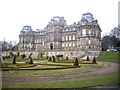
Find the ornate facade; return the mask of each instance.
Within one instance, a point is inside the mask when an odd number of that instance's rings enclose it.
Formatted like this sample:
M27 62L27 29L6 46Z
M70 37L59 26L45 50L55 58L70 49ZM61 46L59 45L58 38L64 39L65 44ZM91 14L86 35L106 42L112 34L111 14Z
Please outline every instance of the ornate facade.
M43 50L47 51L56 50L54 51L74 50L92 51L100 51L101 49L101 29L99 25L98 26L98 21L93 19L95 18L93 16L91 13L85 13L84 15L83 13L81 20L77 23L73 23L72 25L68 25L66 24L66 20L62 17L56 16L51 19L47 26L43 29L37 29L37 31L33 31L31 26L24 26L20 33L19 38L19 45L18 49L21 51L36 51Z

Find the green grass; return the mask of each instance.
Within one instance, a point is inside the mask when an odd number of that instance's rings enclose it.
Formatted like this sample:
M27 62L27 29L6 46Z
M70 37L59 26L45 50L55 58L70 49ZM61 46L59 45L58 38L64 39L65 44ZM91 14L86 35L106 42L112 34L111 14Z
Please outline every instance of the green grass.
M18 58L20 57L16 58L16 63L19 62L24 62L28 61L28 58ZM36 61L46 61L48 59L44 58L33 58L33 62ZM6 58L8 59L4 59L3 62L8 63L9 62L13 62L13 59L11 58Z
M26 70L14 71L15 70L11 71L4 71L2 72L3 76L17 77L21 77L24 76L22 77L27 76L41 76L48 75L46 76L50 75L48 76L55 75L61 75L68 74L79 73L91 71L96 69L104 67L108 67L109 66L100 62L97 63L99 64L82 64L81 67L75 68L60 69L55 70L57 69L53 70L54 69L48 70L28 70L30 71ZM45 66L47 65L40 67L41 68L51 68L62 67L60 66ZM57 64L59 63L54 63Z
M6 63L2 64L3 71L5 69L9 70L7 69L17 69L17 70L21 68L27 68L36 66L38 64L33 64L25 63L21 63L17 64L19 63L15 64L9 63Z
M114 86L119 84L120 86L120 81L118 84L118 73L112 73L114 74L104 75L100 75L96 77L90 78L76 79L66 80L58 81L42 82L16 82L18 83L14 82L9 82L3 83L3 88L85 88L92 87L107 86Z
M118 83L118 77L117 73L112 73L114 74L104 75L100 75L96 77L92 78L77 79L67 80L59 81L41 82L3 82L3 88L80 88L91 87L108 86L117 85ZM98 64L81 64L81 67L75 68L60 69L54 70L30 70L10 71L3 71L2 74L3 76L14 77L18 77L16 78L22 77L33 76L31 77L40 76L48 76L59 75L72 74L86 72L92 71L96 69L104 67L108 67L109 65L104 64L100 62L96 63ZM104 61L119 62L120 64L120 60L118 60L119 53L117 52L102 52L101 56L96 59L100 61ZM73 61L69 60L65 62L65 60L62 60L56 63L51 62L47 62L47 60L45 60L45 62L41 64L46 64L41 67L37 68L55 68L67 66L73 65L74 59ZM18 59L17 62L23 62L28 61L25 59ZM6 59L8 60L3 60L8 63L12 62L12 59ZM34 59L33 61L34 63L34 60L40 61L37 59ZM44 61L44 60L45 59L41 60L42 61ZM38 63L40 64L42 62ZM120 86L120 81L119 84ZM9 65L11 65L10 63ZM19 65L18 66L19 68Z
M96 59L102 61L107 61L116 62L120 63L120 52L102 52L101 55Z

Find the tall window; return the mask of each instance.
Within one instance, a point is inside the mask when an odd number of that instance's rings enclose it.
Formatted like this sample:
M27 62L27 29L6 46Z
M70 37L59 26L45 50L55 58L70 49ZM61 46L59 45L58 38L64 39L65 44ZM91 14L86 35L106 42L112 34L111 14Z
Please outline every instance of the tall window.
M70 48L71 46L71 41L69 44Z
M69 37L69 40L71 40L71 34Z
M85 36L86 36L86 29L83 29L82 31L82 35Z
M88 34L91 35L91 30L88 30Z
M75 40L75 35L73 35L73 40Z
M68 40L68 36L66 36L66 42Z
M73 46L74 48L75 44L73 41Z
M95 31L93 29L91 32L91 35L94 35L95 33Z
M39 43L39 39L37 39L36 42ZM30 42L31 42L31 41L30 40Z
M64 43L63 42L62 47L64 47Z
M64 36L62 36L62 41L64 41Z
M68 45L68 43L66 43L66 48Z
M91 41L90 38L88 43L91 44Z

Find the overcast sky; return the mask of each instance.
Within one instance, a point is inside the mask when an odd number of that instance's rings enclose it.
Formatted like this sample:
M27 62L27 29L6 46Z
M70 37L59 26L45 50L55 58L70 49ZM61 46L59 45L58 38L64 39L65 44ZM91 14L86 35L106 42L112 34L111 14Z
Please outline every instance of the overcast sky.
M118 22L118 1L120 0L0 0L0 40L3 40L3 38L6 38L6 41L10 41L10 40L14 41L15 39L18 43L19 39L19 34L22 29L22 28L24 25L28 25L32 26L33 30L39 29L43 29L48 23L53 16L63 16L67 22L68 25L74 23L72 22L76 22L76 23L81 20L82 14L88 12L92 13L94 17L94 19L97 19L100 26L102 30L102 34L104 34L108 32L110 32L113 27L117 26Z

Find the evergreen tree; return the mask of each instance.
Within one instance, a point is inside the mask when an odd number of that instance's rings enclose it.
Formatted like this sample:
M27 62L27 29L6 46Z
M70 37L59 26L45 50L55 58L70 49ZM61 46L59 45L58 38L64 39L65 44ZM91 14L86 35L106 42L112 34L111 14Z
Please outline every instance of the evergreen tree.
M87 56L87 60L85 61L89 61L89 56Z
M49 57L48 60L48 62L52 61L51 57Z
M52 56L53 62L57 61L55 60L55 56Z
M29 58L28 56L29 60L29 63L32 64L33 64L33 62L32 57L31 57L33 53L30 53Z
M93 61L93 63L96 64L97 62L96 63L96 58L94 56Z
M16 64L16 53L13 57L13 64Z
M68 56L67 55L66 60L68 60Z
M74 64L74 66L79 66L79 63L77 58L76 57Z

